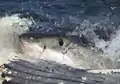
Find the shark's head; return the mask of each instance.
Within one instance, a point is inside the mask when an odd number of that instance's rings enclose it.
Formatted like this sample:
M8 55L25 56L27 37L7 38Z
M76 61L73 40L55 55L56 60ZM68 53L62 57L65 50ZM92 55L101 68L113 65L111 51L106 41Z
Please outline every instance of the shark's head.
M51 34L47 33L49 34L37 33L26 33L24 34L23 34L19 36L21 49L22 53L27 57L30 58L34 59L33 58L38 60L39 59L49 60L59 62L57 63L65 64L73 66L75 65L74 62L74 60L72 59L73 55L72 57L72 52L69 52L69 50L73 48L73 49L77 47L79 44L80 46L79 40L80 39L75 36L69 36L69 37L65 35L62 35L62 36L59 34ZM73 44L74 42L74 46Z
M102 59L105 59L101 56L96 53L98 52L92 51L92 49L90 47L82 46L81 41L81 39L76 36L72 35L66 36L68 35L62 34L62 35L55 33L57 34L52 34L36 33L30 32L32 33L25 33L19 36L21 50L24 55L28 58L34 60L35 58L35 61L41 59L45 60L49 60L57 62L62 64L66 64L70 66L76 67L87 68L104 68L107 66L105 65L104 64L105 60Z

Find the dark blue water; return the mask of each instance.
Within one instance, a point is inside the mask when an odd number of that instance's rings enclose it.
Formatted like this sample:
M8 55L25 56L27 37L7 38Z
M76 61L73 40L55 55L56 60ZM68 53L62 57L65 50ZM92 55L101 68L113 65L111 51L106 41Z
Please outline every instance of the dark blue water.
M80 25L86 20L90 22L91 24L100 23L103 25L103 29L105 28L104 27L108 28L110 31L108 34L112 31L117 29L120 23L120 1L118 0L1 0L0 3L0 13L1 17L5 15L6 14L10 15L15 14L21 14L20 17L31 17L35 20L36 24L32 24L34 25L30 28L30 31L35 31L40 32L42 31L47 32L54 31L65 32L70 31L68 32L73 32L75 28L82 29L79 31L83 31L85 30L85 26L83 29ZM96 27L96 34L100 35L99 32L105 31L105 32L109 30L102 30L101 29L98 25L98 27ZM111 30L108 27L108 25L111 25L113 29ZM104 22L104 20L106 21L107 19L107 22ZM101 38L103 38L102 36Z

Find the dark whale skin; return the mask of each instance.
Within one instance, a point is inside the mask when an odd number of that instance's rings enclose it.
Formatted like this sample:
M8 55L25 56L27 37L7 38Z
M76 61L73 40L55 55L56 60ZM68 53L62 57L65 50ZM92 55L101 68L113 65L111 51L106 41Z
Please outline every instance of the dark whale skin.
M4 76L4 77L8 77L12 78L12 79L8 81L6 80L3 81L3 84L119 84L120 82L120 73L104 74L98 74L88 73L87 70L82 69L78 69L72 68L66 65L61 65L51 61L48 61L40 60L40 62L36 64L33 64L27 61L19 59L18 61L11 61L10 63L6 64L4 64L4 68L8 70L5 72L3 72Z

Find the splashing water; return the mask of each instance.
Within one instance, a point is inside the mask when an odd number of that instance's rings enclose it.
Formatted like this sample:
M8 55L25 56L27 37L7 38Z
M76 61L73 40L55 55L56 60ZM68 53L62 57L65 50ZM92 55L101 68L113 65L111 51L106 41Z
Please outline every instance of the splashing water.
M23 33L27 31L29 26L33 23L32 22L30 19L23 18L21 19L18 14L14 14L16 15L9 16L5 15L7 16L0 18L0 65L9 58L12 58L10 57L14 55L12 54L18 53L20 52L19 45L19 41L18 36Z
M102 40L101 40L98 42L96 44L97 47L102 49L104 53L102 54L106 57L108 57L112 59L112 61L113 59L116 64L112 65L117 67L114 68L120 68L120 30L118 30L115 35L112 36L110 41L106 42Z
M75 31L69 34L79 35L77 34L81 35L79 36L83 35L89 40L94 43L95 43L95 48L92 49L96 51L98 52L100 53L95 54L95 57L97 57L101 56L101 61L96 61L95 63L101 62L102 63L103 61L103 67L106 68L120 68L119 64L120 64L119 60L120 58L120 45L119 47L120 39L120 27L118 26L113 25L113 23L109 23L109 19L105 19L107 20L104 20L100 22L92 24L90 21L86 20L83 21L79 27L77 27ZM94 30L97 29L99 34L97 35L96 31ZM104 65L107 65L107 67L104 67ZM105 36L106 34L106 38ZM94 66L93 68L95 68ZM99 29L101 30L98 30Z

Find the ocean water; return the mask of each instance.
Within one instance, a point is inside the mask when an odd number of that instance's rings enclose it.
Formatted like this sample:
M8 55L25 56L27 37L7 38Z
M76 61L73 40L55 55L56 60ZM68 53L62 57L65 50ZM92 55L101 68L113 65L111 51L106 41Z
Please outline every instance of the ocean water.
M94 43L96 48L102 51L103 55L104 56L109 57L113 59L118 63L115 68L119 68L120 44L120 1L118 0L67 0L1 0L0 3L0 56L1 64L2 64L8 55L12 55L20 52L19 49L19 44L18 36L25 32L31 32L29 31L36 32L45 32L43 33L52 32L63 32L67 34L73 34L80 37L83 35L89 40Z

